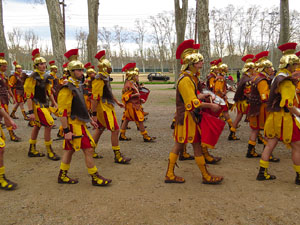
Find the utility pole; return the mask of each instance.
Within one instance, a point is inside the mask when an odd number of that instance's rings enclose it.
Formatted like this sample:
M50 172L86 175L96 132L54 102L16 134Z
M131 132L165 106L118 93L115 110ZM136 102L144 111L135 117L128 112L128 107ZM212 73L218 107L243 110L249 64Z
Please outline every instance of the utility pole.
M62 5L63 20L64 31L64 35L66 39L66 35L65 22L65 7L68 5L65 4L65 0L62 0L58 2L60 3L58 4Z

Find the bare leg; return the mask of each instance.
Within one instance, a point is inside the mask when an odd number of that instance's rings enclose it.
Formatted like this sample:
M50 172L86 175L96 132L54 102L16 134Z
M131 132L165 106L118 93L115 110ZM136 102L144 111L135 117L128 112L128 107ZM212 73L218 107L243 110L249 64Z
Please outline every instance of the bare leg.
M73 150L63 150L63 154L62 159L61 161L65 164L70 164L72 159L72 157L75 151Z
M50 141L51 139L51 132L52 126L50 127L45 127L44 130L45 128L44 133L44 137L45 141Z
M292 160L295 166L296 165L300 165L300 141L295 142L291 143L292 149Z
M243 114L242 113L238 113L236 116L236 117L233 123L233 127L236 128L237 128L237 127L243 116Z
M31 137L32 140L36 140L38 136L40 128L41 127L35 126L34 126L32 130Z
M119 137L119 130L115 130L111 132L111 142L112 146L118 146L119 144L118 135Z

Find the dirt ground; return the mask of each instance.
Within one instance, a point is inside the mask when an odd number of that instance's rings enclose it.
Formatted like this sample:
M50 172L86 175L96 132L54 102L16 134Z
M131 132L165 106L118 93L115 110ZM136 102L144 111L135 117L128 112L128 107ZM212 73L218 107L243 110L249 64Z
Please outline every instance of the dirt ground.
M157 137L157 141L153 143L144 143L140 134L136 129L134 123L130 123L131 129L127 131L127 136L133 139L129 142L121 142L121 150L127 156L133 158L130 165L114 164L110 141L110 134L107 130L101 138L97 151L102 153L105 158L96 160L100 174L113 180L109 187L96 187L91 185L91 179L87 174L82 151L74 154L69 174L74 178L79 178L79 183L75 185L58 184L57 179L60 163L51 161L46 158L27 158L28 142L31 130L22 119L16 120L19 127L16 133L23 138L22 142L16 144L7 139L5 158L6 174L9 179L18 183L18 189L10 192L0 191L0 225L13 224L299 224L300 217L299 210L300 187L294 184L295 174L292 167L291 154L281 143L276 149L275 155L281 159L280 163L270 165L270 172L278 177L273 181L256 181L259 164L259 159L249 159L245 157L249 131L248 123L242 123L237 135L241 137L241 141L231 142L226 139L229 133L227 127L223 132L216 149L211 152L223 158L219 165L209 165L209 171L214 174L222 175L226 178L221 185L202 185L200 172L194 161L178 162L179 168L175 169L176 174L185 178L187 183L181 184L165 184L164 179L169 151L173 145L172 132L170 125L175 109L175 91L171 85L147 85L152 91L144 109L150 113L145 123L149 134ZM53 146L58 154L62 155L62 141L55 141ZM44 153L43 129L39 137L37 146ZM113 86L115 95L120 99L122 84ZM120 121L122 109L116 108L117 114ZM53 129L52 136L56 137L57 129ZM257 151L261 152L262 146L258 144ZM193 151L189 145L189 152ZM21 119L20 111L18 115Z

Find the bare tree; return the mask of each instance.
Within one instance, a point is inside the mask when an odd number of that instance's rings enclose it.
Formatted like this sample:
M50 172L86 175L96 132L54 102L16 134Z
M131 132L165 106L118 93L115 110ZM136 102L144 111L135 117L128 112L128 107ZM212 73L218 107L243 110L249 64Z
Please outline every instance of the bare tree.
M18 49L20 48L20 44L23 34L23 33L20 29L15 27L11 32L7 32L8 40L10 44L10 47L14 49Z
M223 14L222 14L221 10L216 9L214 8L211 12L210 17L212 21L213 27L213 32L214 36L213 40L214 52L213 50L214 57L223 57L225 48L225 30Z
M59 1L60 0L45 0L46 2L49 18L49 20L51 35L53 54L57 65L59 74L62 74L62 66L64 62L64 53L66 52L65 37L64 31L63 20L60 8Z
M117 25L115 26L114 27L114 32L115 34L114 39L119 48L119 55L121 62L121 67L125 66L124 65L124 60L123 60L125 48L124 50L124 44L128 41L129 37L129 35L123 27Z
M5 53L6 57L6 59L8 62L8 71L11 71L11 65L9 57L7 44L5 36L4 28L3 17L3 9L2 0L0 0L0 51Z
M33 30L28 30L24 32L25 49L29 54L33 51L32 50L36 48L39 40L39 38L37 34L35 34Z
M188 8L187 17L186 30L185 39L193 39L195 36L195 22L196 14L196 10L192 8L190 8L189 10Z
M187 21L188 1L189 0L174 0L175 13L175 17L176 37L176 47L177 49L178 45L184 41L185 34ZM178 61L175 68L175 81L177 81L180 68L180 62Z
M291 41L299 43L300 41L300 29L299 31L300 23L300 13L298 11L294 10L290 12L290 39Z
M87 40L87 43L88 61L95 65L96 64L96 60L94 56L97 54L97 44L98 24L98 16L99 4L99 0L88 0L88 14L89 28L89 32Z
M133 38L138 46L138 49L139 55L141 59L142 67L144 73L145 71L144 54L144 43L146 32L147 32L145 26L144 27L145 21L140 20L136 20L135 23L135 33L133 37Z
M201 75L203 79L204 78L208 75L210 66L210 46L209 31L210 33L209 26L209 0L197 0L197 7L195 7L199 10L195 13L197 13L198 36L198 41L201 45L201 50L200 50L204 58L204 64Z
M160 13L156 16L150 16L149 22L153 30L153 36L152 34L154 44L156 45L159 54L160 64L160 68L162 72L163 72L165 57L165 50L164 52L165 45L167 41L166 39L167 35L166 36L165 28L163 25L163 17L164 17L163 13Z
M102 27L98 32L98 37L102 43L102 46L105 50L106 48L106 57L109 59L111 59L112 54L111 49L111 45L113 41L113 36L111 31L104 27Z
M230 56L234 55L235 49L234 30L234 24L236 16L236 11L234 6L232 5L228 5L224 10L223 14L224 18L224 22L223 26L225 26L225 31L226 29L225 35L227 43L227 49Z
M80 54L80 58L82 61L86 61L87 59L87 39L88 35L85 31L81 30L80 31L76 31L75 38L76 36L77 46L78 50L79 48Z

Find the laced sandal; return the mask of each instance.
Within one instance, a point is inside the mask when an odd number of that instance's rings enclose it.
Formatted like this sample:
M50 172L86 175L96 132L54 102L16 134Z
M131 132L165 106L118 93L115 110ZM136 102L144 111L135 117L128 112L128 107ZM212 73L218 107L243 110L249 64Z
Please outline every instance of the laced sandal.
M131 139L132 138L128 138L124 135L120 135L119 138L120 141L130 141Z
M235 132L230 131L230 133L228 137L229 142L230 141L234 141L239 140L241 139L239 138L235 135Z
M211 178L207 179L203 177L202 183L205 184L218 184L222 182L224 178L222 176L218 176L210 175L209 173L209 177Z
M10 117L13 119L20 119L13 113L11 113Z
M37 152L32 153L34 152L28 152L28 157L44 157L45 155L46 154L42 153L35 151Z
M205 157L205 162L208 164L215 164L219 162L220 160L221 162L222 157L219 157L210 155L209 154L210 158Z
M156 137L151 137L147 135L147 136L143 138L144 140L144 142L154 142L156 139Z
M268 169L266 168L260 167L259 172L257 176L256 180L262 181L263 180L272 180L276 179L276 176L275 175L271 175L268 173Z
M167 176L165 176L165 183L184 183L185 181L186 180L182 177L176 176L173 177L175 178L172 179Z
M117 157L114 158L114 162L120 164L129 164L129 163L131 160L131 158L124 157L121 152L120 155L117 159Z
M95 152L93 154L93 158L98 159L100 159L104 157L99 154Z
M246 156L248 158L256 158L261 157L261 154L256 153L255 148L255 146L250 144L248 144L248 148Z
M57 153L52 152L53 155L51 157L49 153L47 155L48 159L55 161L57 161L61 159L58 155L55 154Z
M272 162L280 162L280 159L275 157L272 155L269 157L269 161Z
M95 173L91 175L92 179L92 185L95 186L105 186L109 185L112 181L111 179L107 179L102 176L99 175L97 171L96 173Z
M17 184L7 179L3 173L1 181L2 180L1 184L0 182L0 188L6 190L14 190L17 186ZM3 185L4 182L4 187Z
M9 133L11 141L16 142L20 142L21 140L21 138L16 135L12 130L9 130Z
M60 170L60 172L58 178L58 183L63 184L77 184L78 182L78 180L76 179L71 179L71 178L67 176L67 172L69 171L66 170Z
M38 152L35 148L35 145L31 144L30 145L28 155L28 157L43 157L46 155L43 153Z

